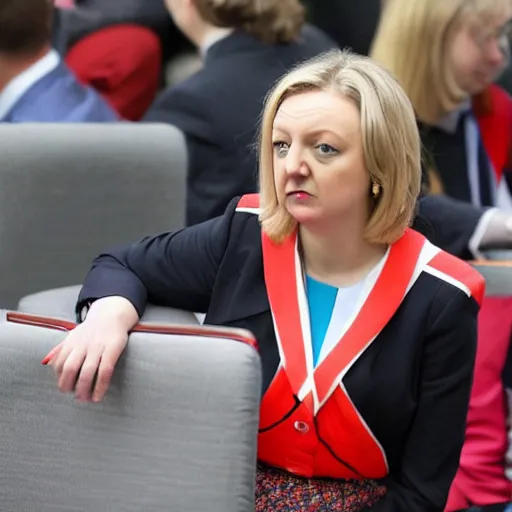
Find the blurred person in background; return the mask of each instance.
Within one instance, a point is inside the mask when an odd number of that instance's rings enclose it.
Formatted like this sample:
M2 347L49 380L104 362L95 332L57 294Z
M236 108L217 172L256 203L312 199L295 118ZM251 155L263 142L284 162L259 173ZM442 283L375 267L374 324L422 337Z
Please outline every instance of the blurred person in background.
M509 189L496 178L510 165L509 158L512 146L512 130L503 148L492 148L494 152L505 149L507 160L490 153L491 148L485 147L471 102L472 98L488 88L508 64L512 11L512 0L453 0L447 3L440 0L407 2L403 0L387 0L371 55L394 73L409 95L417 113L424 143L427 149L427 165L433 191L444 193L477 206L501 206L507 209L512 209ZM512 114L512 101L505 92L494 85L495 99L500 107ZM501 124L499 118L492 117L487 121L490 126ZM499 162L500 168L494 169L494 162Z
M122 118L133 121L139 121L154 100L161 82L164 50L171 49L176 52L179 47L175 40L181 40L166 10L162 0L55 0L55 8L53 31L53 38L55 47L82 83L96 89L119 114ZM168 36L174 35L175 41Z
M473 236L475 240L495 230L512 233L511 195L501 176L509 168L512 145L512 124L507 118L512 112L512 101L504 91L492 83L508 63L510 26L512 4L511 0L414 0L387 0L373 45L371 55L393 73L401 83L411 100L419 119L422 137L426 150L425 161L431 193L445 194L479 208L487 208ZM512 314L510 299L485 298L480 315L478 353L468 419L467 434L459 471L452 487L447 510L452 511L477 506L481 507L492 506L492 510L506 510L510 502L511 486L505 475L504 461L507 448L505 395L502 380L502 374L510 341L510 321ZM475 106L475 97L481 103L484 91L488 102L485 120L475 117L482 114ZM491 136L498 131L499 138Z
M165 6L163 0L53 0L56 7L60 9L58 14L61 33L61 41L62 45L59 49L66 51L83 38L101 29L120 24L133 24L149 28L161 37L172 30L173 24Z
M107 103L91 88L81 85L51 45L51 34L53 7L49 0L1 0L0 5L0 122L92 122L115 121L119 118Z
M276 80L298 63L335 47L335 43L318 30L305 24L305 11L299 0L166 0L166 4L176 25L200 52L204 60L202 69L186 80L161 93L145 117L145 121L170 123L182 130L186 136L189 158L187 212L187 224L191 225L222 214L232 197L256 191L257 185L257 156L254 150L257 123L265 96Z

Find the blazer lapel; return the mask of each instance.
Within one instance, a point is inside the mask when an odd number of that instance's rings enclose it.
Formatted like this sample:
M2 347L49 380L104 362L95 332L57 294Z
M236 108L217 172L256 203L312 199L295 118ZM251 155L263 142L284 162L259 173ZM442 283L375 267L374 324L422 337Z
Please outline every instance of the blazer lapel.
M375 278L370 289L366 291L366 296L351 324L340 338L336 345L315 370L314 377L316 391L320 408L335 390L340 381L357 360L371 344L393 316L400 305L408 290L419 274L416 270L425 241L424 237L412 230L407 230L404 236L392 246L379 274Z
M346 373L370 345L396 312L406 294L421 272L422 265L432 258L439 250L430 244L426 245L426 238L409 228L402 238L391 247L384 261L374 270L364 286L356 312L346 325L340 326L334 318L328 330L328 352L317 367L313 367L309 313L303 281L303 273L297 247L298 237L296 232L279 245L275 244L263 233L262 240L265 281L282 365L288 377L294 394L315 414L333 393ZM336 304L333 316L342 304Z
M265 281L282 365L285 370L295 395L299 396L301 389L308 380L313 377L313 370L311 338L309 315L303 281L302 270L297 248L298 237L296 232L280 244L275 244L263 232L262 243ZM313 413L314 407L313 403L308 401L307 405Z

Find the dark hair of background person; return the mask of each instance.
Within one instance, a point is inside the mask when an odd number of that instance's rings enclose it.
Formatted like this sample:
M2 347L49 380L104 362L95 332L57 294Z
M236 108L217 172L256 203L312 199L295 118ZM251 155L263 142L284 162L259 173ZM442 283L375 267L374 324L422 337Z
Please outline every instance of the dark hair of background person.
M32 54L42 50L44 46L50 43L52 32L52 26L53 4L51 0L0 0L0 53L17 56L23 56Z
M220 1L206 0L195 0L196 8L204 19L213 25L221 27L233 27L244 31L269 44L289 43L298 37L305 21L305 9L299 0L224 0Z

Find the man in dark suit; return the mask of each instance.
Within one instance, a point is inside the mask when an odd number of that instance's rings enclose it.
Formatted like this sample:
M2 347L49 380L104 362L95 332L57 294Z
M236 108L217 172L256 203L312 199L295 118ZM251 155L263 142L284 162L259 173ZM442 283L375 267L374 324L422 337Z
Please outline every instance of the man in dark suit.
M188 2L168 0L167 4L176 24L204 56L204 68L189 79L165 91L156 101L145 117L145 121L170 123L181 129L186 135L189 157L187 215L187 224L195 224L221 214L232 197L256 190L257 162L254 146L257 136L257 124L265 96L274 83L295 64L333 48L335 44L318 29L303 24L304 12L299 0L279 0L271 12L259 13L255 2L247 1L244 20L235 3L229 0L216 11L211 2L202 1Z
M0 5L0 122L94 122L115 121L119 118L100 96L91 89L81 85L61 60L57 52L51 49L50 41L51 37L52 7L48 0L3 0Z

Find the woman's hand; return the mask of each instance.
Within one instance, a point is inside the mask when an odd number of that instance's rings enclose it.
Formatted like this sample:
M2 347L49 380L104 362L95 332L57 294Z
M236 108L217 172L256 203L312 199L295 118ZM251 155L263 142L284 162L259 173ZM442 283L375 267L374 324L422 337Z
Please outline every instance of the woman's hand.
M102 400L109 386L117 361L127 345L129 331L138 323L138 315L132 304L122 297L108 297L94 302L90 309L85 321L68 334L65 340L51 351L45 359L48 365L52 367L58 377L58 386L61 391L69 393L74 392L77 400L98 402Z

